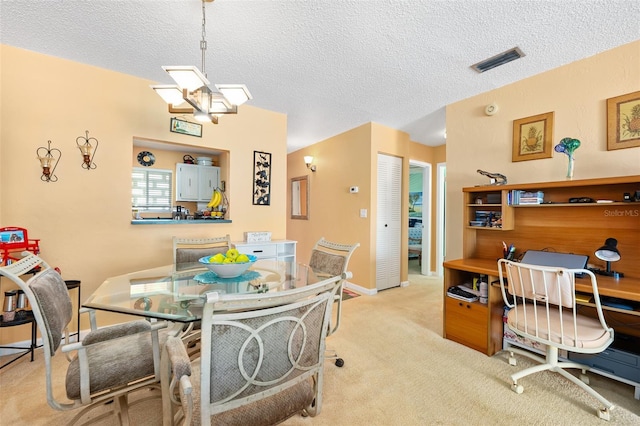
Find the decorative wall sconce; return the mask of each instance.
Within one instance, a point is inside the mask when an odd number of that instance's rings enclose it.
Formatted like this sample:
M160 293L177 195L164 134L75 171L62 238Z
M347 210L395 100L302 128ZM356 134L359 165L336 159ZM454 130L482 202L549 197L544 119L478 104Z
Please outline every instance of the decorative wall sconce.
M89 138L88 135L89 131L87 130L85 133L85 137L80 136L76 139L76 143L79 149L83 156L83 162L82 167L88 170L94 169L98 166L94 162L95 155L97 151L99 143L97 139L93 137ZM90 144L93 140L94 145ZM91 154L93 149L93 155Z
M51 142L52 141L48 140L48 147L39 147L36 152L42 168L42 172L41 179L46 182L56 182L58 179L54 172L61 157L61 152L58 148L50 149Z
M307 168L314 172L316 171L316 166L314 165L312 165L313 160L313 156L304 156L304 161L306 165Z
M612 271L610 263L612 262L619 261L621 258L619 250L617 248L617 240L614 238L607 238L604 245L595 251L595 254L597 258L606 262L606 270L596 269L591 271L595 273L616 278L620 278L625 277L623 273Z

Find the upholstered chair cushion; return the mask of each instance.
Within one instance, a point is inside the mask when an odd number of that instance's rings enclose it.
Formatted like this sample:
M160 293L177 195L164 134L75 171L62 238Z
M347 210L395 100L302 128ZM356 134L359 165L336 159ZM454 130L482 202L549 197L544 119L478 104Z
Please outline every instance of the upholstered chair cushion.
M34 294L41 311L45 327L48 333L46 337L49 341L51 349L51 356L53 356L61 343L64 330L72 319L72 303L65 283L59 273L53 269L48 269L43 272L35 276L28 280L27 285Z
M300 407L312 405L314 397L314 391L312 379L308 379L281 392L256 402L211 416L211 425L240 425L265 426L277 424L300 412ZM200 392L194 391L191 395L193 403L193 418L192 425L201 425L200 408ZM200 362L192 364L192 374L190 379L194 390L200 388ZM181 392L181 398L185 412L188 408L186 404L187 396Z
M328 253L314 249L312 252L309 266L315 271L323 272L332 276L336 276L342 274L344 271L346 258L345 256Z
M90 373L90 393L125 385L132 381L154 375L154 365L151 332L140 332L110 341L103 341L107 335L112 336L120 336L135 330L149 329L149 324L142 320L131 323L127 323L97 330L89 334L83 341L86 349ZM67 397L72 400L80 398L80 367L78 358L76 356L68 366L66 378L66 389ZM160 332L160 348L166 339L166 333ZM88 346L87 341L95 343ZM98 336L92 336L95 332Z

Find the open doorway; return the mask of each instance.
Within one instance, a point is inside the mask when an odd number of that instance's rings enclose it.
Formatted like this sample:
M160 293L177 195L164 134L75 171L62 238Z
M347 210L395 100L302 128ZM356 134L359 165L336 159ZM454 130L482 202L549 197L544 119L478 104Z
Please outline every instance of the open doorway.
M446 188L446 163L438 163L437 167L436 214L436 265L435 270L438 277L443 277L443 263L445 259L446 247L445 237L446 233L445 214L445 208L446 204L445 200Z
M409 273L415 273L425 275L431 275L431 232L432 188L431 165L420 161L410 160L409 181L409 210L408 214L409 218L408 239L409 247L408 251L409 255Z

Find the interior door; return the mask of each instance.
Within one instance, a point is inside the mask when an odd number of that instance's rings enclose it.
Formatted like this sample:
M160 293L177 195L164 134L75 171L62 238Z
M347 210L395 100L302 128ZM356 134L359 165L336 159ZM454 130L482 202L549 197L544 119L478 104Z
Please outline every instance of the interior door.
M378 154L377 181L377 191L376 254L376 287L378 291L400 285L401 255L402 250L401 243L402 201L402 158L382 154Z

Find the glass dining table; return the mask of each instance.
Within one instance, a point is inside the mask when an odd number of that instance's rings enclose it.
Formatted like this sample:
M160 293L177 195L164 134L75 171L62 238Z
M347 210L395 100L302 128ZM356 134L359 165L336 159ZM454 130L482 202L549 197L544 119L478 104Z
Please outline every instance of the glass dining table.
M248 294L285 291L315 283L327 277L318 275L308 266L301 264L292 265L286 262L273 260L258 260L243 274L235 278L221 278L201 264L195 262L190 269L182 267L177 272L173 264L134 272L106 279L82 305L88 308L175 322L186 323L197 321L201 319L206 296L208 292Z

